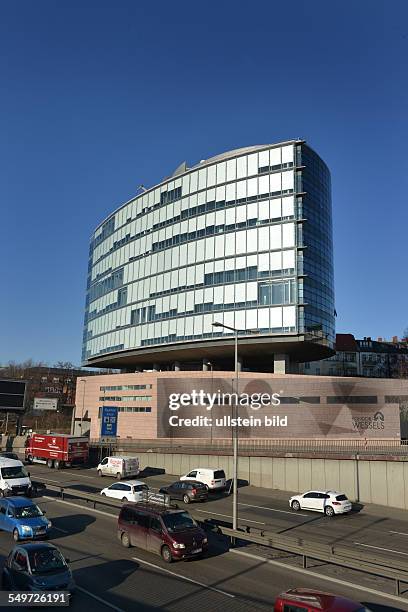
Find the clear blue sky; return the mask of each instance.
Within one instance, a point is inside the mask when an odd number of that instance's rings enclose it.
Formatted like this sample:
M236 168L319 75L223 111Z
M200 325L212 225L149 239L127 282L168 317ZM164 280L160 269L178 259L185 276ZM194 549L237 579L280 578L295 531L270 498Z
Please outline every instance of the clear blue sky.
M95 226L116 207L133 196L140 182L149 187L173 171L182 160L192 163L232 148L301 137L320 153L332 171L333 194L337 331L354 333L358 337L400 335L408 324L407 233L407 108L408 4L404 1L367 0L339 2L315 1L199 2L72 0L68 2L16 0L2 3L0 18L0 154L1 242L0 363L29 358L46 361L69 360L78 364L80 357L89 237Z

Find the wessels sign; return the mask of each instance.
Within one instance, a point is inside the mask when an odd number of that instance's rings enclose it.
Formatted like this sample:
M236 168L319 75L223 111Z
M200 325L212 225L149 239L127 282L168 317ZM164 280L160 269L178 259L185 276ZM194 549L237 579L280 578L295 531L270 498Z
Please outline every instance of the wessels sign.
M377 411L373 416L353 416L352 419L353 427L359 431L371 429L384 430L384 423L385 419L384 415L381 411Z

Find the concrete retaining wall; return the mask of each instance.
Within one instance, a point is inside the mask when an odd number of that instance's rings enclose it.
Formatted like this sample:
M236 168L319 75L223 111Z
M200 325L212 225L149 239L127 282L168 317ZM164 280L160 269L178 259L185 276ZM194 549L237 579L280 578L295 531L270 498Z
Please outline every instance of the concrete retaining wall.
M353 500L404 509L408 509L408 461L328 459L274 457L251 457L239 457L239 478L246 480L253 486L297 492L313 489L335 489L344 492ZM147 467L162 469L168 474L178 476L186 473L196 467L224 468L227 478L232 478L232 456L193 455L170 453L137 453L142 468Z

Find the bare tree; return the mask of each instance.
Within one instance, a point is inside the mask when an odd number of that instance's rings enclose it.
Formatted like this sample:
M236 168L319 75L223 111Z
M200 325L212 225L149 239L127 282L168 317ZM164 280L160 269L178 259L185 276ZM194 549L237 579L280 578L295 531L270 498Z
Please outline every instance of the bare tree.
M63 369L71 369L69 370L75 369L74 363L73 365L72 362L66 361L59 361L52 367Z

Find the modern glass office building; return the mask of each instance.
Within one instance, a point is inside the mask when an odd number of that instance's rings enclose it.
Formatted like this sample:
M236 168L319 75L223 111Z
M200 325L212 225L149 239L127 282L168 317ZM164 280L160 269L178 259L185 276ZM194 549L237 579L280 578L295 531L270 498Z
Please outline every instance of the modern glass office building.
M214 322L238 329L242 367L259 371L295 371L295 363L331 356L335 339L330 172L324 162L305 142L296 140L271 145L253 146L231 151L203 161L191 168L183 164L168 178L124 204L99 225L91 238L83 345L83 364L133 371L137 369L162 369L229 368L233 366L234 332L214 326Z

